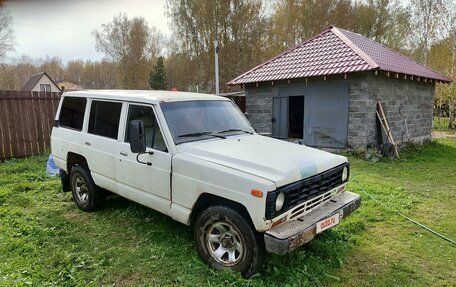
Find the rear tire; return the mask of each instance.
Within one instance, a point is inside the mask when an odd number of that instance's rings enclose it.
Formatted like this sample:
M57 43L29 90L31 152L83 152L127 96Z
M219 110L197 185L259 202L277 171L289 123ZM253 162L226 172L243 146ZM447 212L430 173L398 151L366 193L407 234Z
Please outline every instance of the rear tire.
M95 211L101 208L104 204L106 197L102 191L96 186L90 174L90 171L86 168L75 164L71 170L71 174L70 178L72 195L77 205L80 209L84 211L89 212Z
M230 269L241 273L244 277L248 278L261 270L264 262L265 254L264 244L260 237L242 215L233 209L223 206L211 206L200 213L195 224L195 239L198 251L203 261L213 268L219 270Z

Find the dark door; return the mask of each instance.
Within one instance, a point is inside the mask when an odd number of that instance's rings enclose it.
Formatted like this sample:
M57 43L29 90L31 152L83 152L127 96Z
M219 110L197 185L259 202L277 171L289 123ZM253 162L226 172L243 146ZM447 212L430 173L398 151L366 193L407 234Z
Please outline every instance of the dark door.
M304 96L289 96L288 119L289 133L289 137L295 139L303 139L304 137Z

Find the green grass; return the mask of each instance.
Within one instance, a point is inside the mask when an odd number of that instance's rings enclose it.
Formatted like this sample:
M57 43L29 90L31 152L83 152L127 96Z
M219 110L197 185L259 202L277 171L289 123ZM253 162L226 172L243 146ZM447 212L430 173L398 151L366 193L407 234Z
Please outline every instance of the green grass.
M456 133L456 130L452 129L449 128L449 118L447 117L441 117L440 120L436 117L434 117L433 120L433 129L437 131L440 131L452 133Z
M401 160L372 163L354 157L350 159L352 170L350 188L364 197L361 208L335 228L325 232L303 247L284 257L270 256L262 273L246 281L233 272L216 272L208 268L198 257L190 228L178 223L163 215L119 197L110 197L106 208L96 213L85 213L77 209L69 193L61 193L59 180L46 177L44 171L46 157L42 156L0 163L0 286L146 286L322 286L456 286L456 247L398 216L362 194L360 186L389 207L396 209L456 240L456 138L440 140L421 147L412 147L401 153Z

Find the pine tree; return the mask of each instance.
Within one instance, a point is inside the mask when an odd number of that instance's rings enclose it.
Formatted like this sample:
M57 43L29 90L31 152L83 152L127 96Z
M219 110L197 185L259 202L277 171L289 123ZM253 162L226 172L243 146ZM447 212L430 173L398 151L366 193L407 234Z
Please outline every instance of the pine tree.
M150 74L149 79L149 83L151 88L155 90L166 90L167 88L167 82L165 69L164 64L164 58L160 56L157 61L157 62L154 67Z

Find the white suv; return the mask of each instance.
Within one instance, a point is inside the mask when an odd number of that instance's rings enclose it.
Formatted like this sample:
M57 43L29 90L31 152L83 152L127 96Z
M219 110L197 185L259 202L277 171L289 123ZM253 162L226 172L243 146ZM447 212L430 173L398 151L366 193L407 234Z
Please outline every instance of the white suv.
M350 173L347 158L304 146L258 135L238 108L226 98L203 94L157 91L96 90L63 93L59 106L51 138L52 154L60 172L64 191L71 191L78 207L85 211L93 211L101 207L105 200L106 190L161 212L184 224L193 226L198 251L204 261L212 267L218 269L230 268L248 277L259 271L262 266L266 251L282 255L310 241L316 234L336 225L358 207L361 200L358 195L344 190Z

